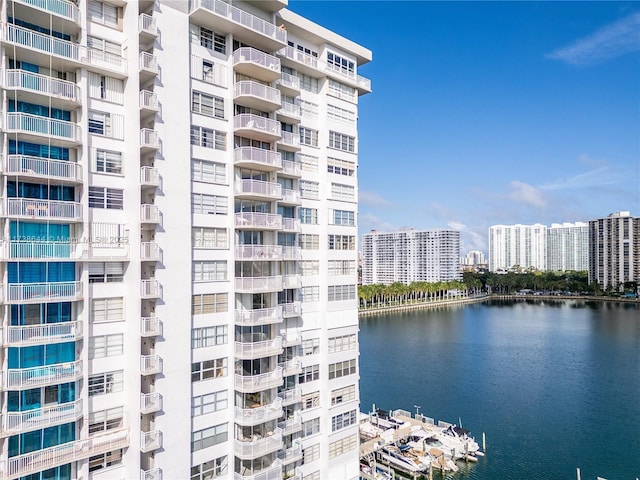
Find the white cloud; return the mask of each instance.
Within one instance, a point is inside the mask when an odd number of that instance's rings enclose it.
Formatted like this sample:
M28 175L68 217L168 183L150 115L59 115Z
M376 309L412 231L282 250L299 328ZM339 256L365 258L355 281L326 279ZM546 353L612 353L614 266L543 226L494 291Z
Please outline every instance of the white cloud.
M591 65L632 52L640 50L640 12L636 12L617 21L604 26L589 36L579 39L567 46L557 49L546 56L550 58L562 61L574 65Z
M535 207L543 208L547 206L547 199L542 191L526 183L515 180L509 183L509 189L508 198L513 201L519 203L523 203Z
M382 196L375 192L359 191L358 196L358 200L360 205L372 206L373 207L387 207L392 205L392 202L382 197Z
M372 230L383 232L391 232L396 230L396 227L390 223L383 220L379 218L375 215L367 212L359 214L358 219L358 225L360 233L368 233Z
M464 230L466 229L466 225L463 223L456 221L451 221L447 223L447 225L450 229L463 231Z
M557 180L553 182L541 185L540 189L549 191L558 190L579 189L593 187L599 187L614 184L622 179L619 173L614 168L605 166L598 168L567 178Z

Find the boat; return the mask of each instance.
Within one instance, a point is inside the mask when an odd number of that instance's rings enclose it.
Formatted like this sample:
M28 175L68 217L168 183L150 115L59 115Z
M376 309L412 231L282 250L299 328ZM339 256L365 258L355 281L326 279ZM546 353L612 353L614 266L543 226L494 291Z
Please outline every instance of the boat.
M426 458L419 458L410 452L411 447L407 445L398 445L394 443L382 446L377 452L380 461L391 466L393 468L410 473L417 473L427 471L430 463L426 462Z
M367 464L361 463L360 466L361 473L365 475L361 478L368 480L372 479L377 480L391 480L394 478L390 472L384 470L380 467L374 464L373 468Z
M408 438L407 445L411 447L411 452L426 463L429 462L434 469L455 472L459 470L455 463L455 459L452 455L451 451L446 449L443 443L436 437L435 432L429 432L423 429L420 429L413 432Z
M461 459L469 461L477 461L476 455L480 450L479 445L471 435L470 437L470 431L449 423L443 429L436 433L436 438L441 441L445 448L447 448L452 452L452 456L457 459Z

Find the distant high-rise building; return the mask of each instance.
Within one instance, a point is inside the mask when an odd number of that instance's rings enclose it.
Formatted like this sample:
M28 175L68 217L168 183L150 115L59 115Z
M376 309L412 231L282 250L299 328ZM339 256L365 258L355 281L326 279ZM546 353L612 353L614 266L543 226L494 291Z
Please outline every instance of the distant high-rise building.
M466 266L471 266L486 265L486 260L483 252L476 250L472 250L474 251L469 251L465 257L461 257L460 264Z
M570 270L579 271L588 271L588 254L589 226L587 223L577 222L575 223L552 224L547 230L547 270L554 271L566 271Z
M547 227L541 224L527 225L518 224L509 226L503 225L497 225L489 227L489 271L499 271L508 270L518 265L522 269L534 268L540 270L546 270Z
M589 221L589 284L597 283L603 289L611 288L618 289L622 283L633 281L640 282L640 218L631 216L629 211L619 211L611 214L607 217Z
M380 233L373 231L368 234L363 235L362 250L363 255L362 276L362 284L390 284L396 282L408 284L414 281L422 281L429 282L461 280L461 273L459 264L460 246L460 232L452 230L425 230L405 229L400 231L391 233Z

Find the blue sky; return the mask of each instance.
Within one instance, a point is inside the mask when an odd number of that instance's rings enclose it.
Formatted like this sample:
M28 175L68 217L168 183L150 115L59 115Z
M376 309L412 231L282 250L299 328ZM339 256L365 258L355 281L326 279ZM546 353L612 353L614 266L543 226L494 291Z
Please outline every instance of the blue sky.
M462 231L462 251L486 248L488 227L494 224L584 222L623 209L640 216L640 2L495 2L341 1L288 0L290 9L372 50L374 60L358 69L360 74L372 80L372 93L359 98L359 234L372 230L393 231L402 226L425 228L454 228Z

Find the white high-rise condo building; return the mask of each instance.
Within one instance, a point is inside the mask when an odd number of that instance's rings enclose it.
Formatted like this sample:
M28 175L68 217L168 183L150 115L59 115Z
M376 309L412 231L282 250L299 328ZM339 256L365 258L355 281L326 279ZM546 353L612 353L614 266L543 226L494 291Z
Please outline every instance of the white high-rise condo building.
M194 0L188 1L2 0L0 55L2 166L1 233L2 377L0 403L0 477L8 479L193 479L350 479L358 477L358 354L356 210L358 97L371 91L370 81L358 75L358 67L372 59L370 51L286 9L287 0L250 1Z
M426 230L404 229L397 232L385 233L373 231L363 235L362 246L362 281L363 285L376 284L390 284L396 282L407 284L416 281L432 282L462 280L459 262L460 252L460 232L452 230Z
M461 265L467 266L486 265L487 263L483 252L478 250L468 251L465 257L461 257L460 260Z
M553 223L547 230L547 254L546 258L547 270L554 271L588 271L588 252L589 226L587 223L577 222L559 224Z
M531 268L546 270L547 227L541 224L527 225L518 224L509 226L503 225L497 225L489 227L489 270L493 272L500 271L505 271L517 266L523 269Z
M640 282L640 217L632 217L628 211L619 211L611 214L607 217L589 221L589 284L598 284L602 290L610 288L615 290L621 287L626 282Z

